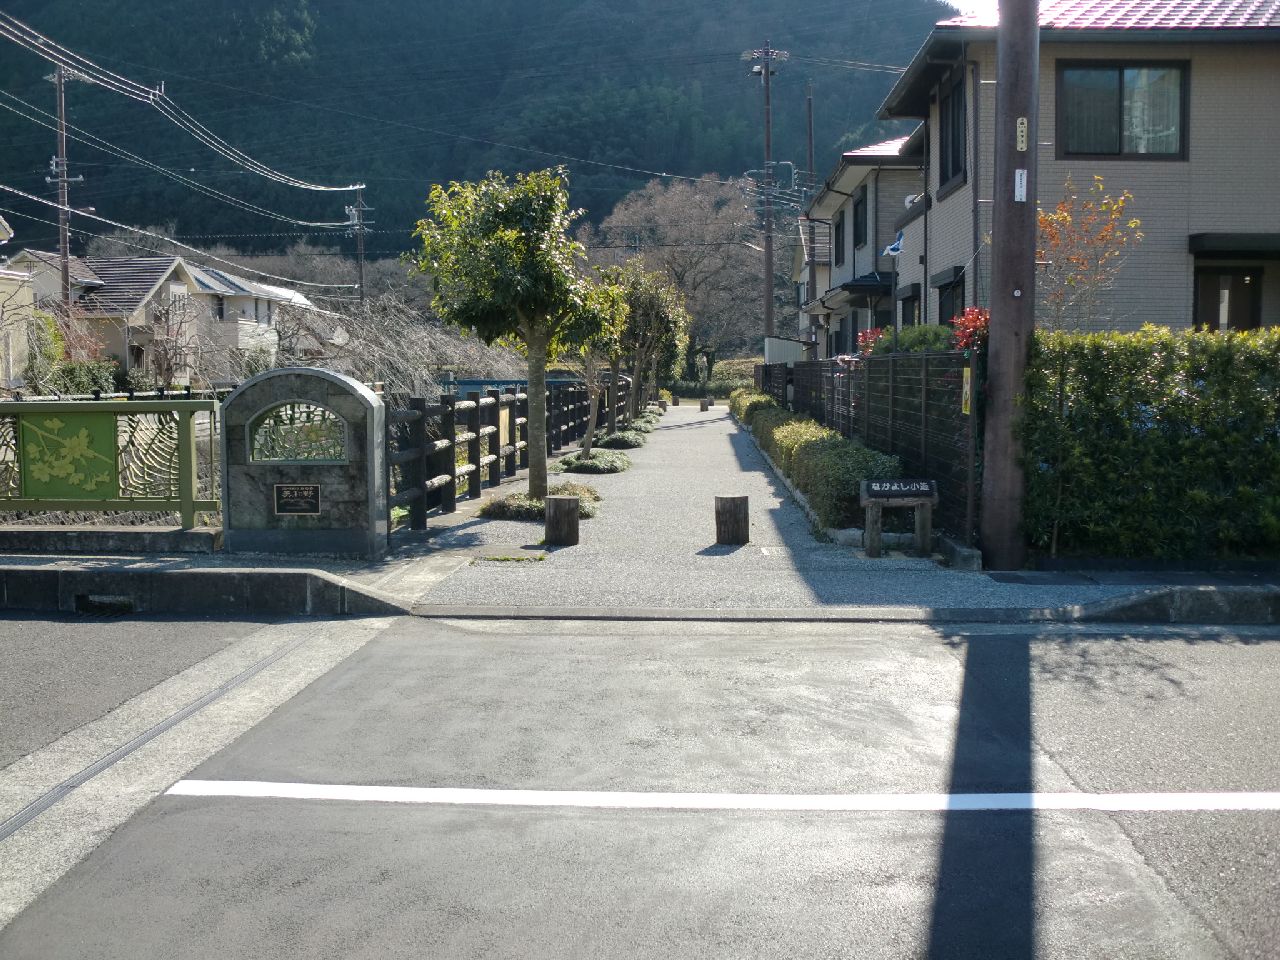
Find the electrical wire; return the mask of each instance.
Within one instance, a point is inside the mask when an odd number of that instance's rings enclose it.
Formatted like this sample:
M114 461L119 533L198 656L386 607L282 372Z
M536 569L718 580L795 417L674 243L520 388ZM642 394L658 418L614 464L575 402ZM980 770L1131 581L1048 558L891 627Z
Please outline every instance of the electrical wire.
M256 160L215 134L180 107L160 89L153 90L97 65L92 61L56 43L10 15L0 10L0 36L10 40L48 61L71 71L77 78L94 83L119 94L152 106L172 122L225 158L265 178L296 188L324 192L347 192L361 189L364 185L330 186L311 183L275 170Z
M295 285L313 287L335 289L358 289L358 284L330 284L301 281L242 266L226 259L156 233L150 231L114 221L94 214L76 210L7 185L0 183L0 190L4 191L27 200L106 224L115 228L135 233L168 243L195 254L262 277Z
M338 229L350 227L348 222L320 222L304 221L275 212L203 184L145 159L80 128L68 123L66 127L68 138L127 160L133 165L137 165L161 174L198 192L242 210L282 222L304 227ZM48 129L57 130L57 117L6 91L0 90L0 95L52 120L52 123L38 117L26 114L16 107L0 101L0 107Z

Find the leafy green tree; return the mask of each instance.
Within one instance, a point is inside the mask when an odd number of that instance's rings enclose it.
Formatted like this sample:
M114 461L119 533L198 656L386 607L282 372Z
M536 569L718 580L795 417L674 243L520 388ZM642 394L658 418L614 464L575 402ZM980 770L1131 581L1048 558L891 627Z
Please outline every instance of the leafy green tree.
M616 384L616 365L621 359L623 335L629 310L623 286L605 281L592 284L588 289L582 315L582 325L576 351L582 365L583 375L590 401L590 409L586 431L580 445L582 459L590 456L597 426L600 399L606 387L602 374L608 369L615 373L610 385Z
M528 360L530 497L545 499L547 489L546 424L546 366L567 347L588 339L600 314L591 308L591 291L577 269L584 250L567 233L580 212L569 208L565 168L553 168L517 175L512 181L496 170L479 181L433 186L428 201L429 215L418 223L414 234L423 241L415 269L432 277L434 310L447 322L474 330L486 342L515 340Z
M690 323L682 295L665 273L647 271L640 258L634 258L620 268L611 268L605 272L609 280L623 287L628 308L627 322L622 335L622 351L629 358L634 388L631 397L631 416L638 415L648 382L656 379L658 368L669 369L681 353Z

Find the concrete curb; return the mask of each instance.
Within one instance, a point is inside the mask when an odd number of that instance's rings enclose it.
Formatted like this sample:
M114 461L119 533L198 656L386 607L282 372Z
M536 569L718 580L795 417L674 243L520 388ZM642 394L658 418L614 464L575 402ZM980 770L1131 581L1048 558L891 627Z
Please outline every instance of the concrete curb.
M177 527L115 526L67 526L30 524L0 526L0 554L62 554L83 555L106 554L214 554L222 548L222 528L205 527L186 530Z
M1108 600L1054 608L939 608L904 606L836 606L795 609L758 609L712 610L665 608L611 608L591 609L562 607L472 606L414 603L411 610L415 616L436 619L619 621L825 622L865 623L873 622L974 623L1024 624L1051 623L1131 623L1183 625L1271 625L1280 623L1280 587L1202 587L1158 588Z
M0 567L0 610L72 613L165 614L240 616L319 617L401 615L411 612L400 600L323 571L281 568L208 568L177 570L134 570L104 567Z

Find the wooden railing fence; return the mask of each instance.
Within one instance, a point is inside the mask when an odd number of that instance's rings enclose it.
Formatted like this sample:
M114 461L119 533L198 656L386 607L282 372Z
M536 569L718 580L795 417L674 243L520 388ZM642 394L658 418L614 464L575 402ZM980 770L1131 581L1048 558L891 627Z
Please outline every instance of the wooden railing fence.
M470 391L464 400L444 393L435 404L424 398L402 398L387 412L386 475L388 511L398 507L407 508L410 529L425 530L428 513L434 508L443 513L454 512L459 496L479 497L484 486L497 486L529 465L529 406L527 394L509 386L506 390ZM585 386L556 384L547 392L547 453L555 453L585 436L590 410L590 396ZM602 393L596 432L604 433L609 423L625 424L630 383L623 381L616 390Z

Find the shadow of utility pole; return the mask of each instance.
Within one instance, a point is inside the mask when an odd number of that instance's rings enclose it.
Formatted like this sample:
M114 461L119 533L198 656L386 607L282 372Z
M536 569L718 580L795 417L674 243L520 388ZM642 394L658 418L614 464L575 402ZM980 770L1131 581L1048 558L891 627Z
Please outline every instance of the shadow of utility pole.
M945 816L927 956L933 960L1033 958L1036 944L1034 879L1036 860L1033 811L950 811ZM950 793L1033 793L1030 673L1030 637L968 637L964 673L950 782Z

